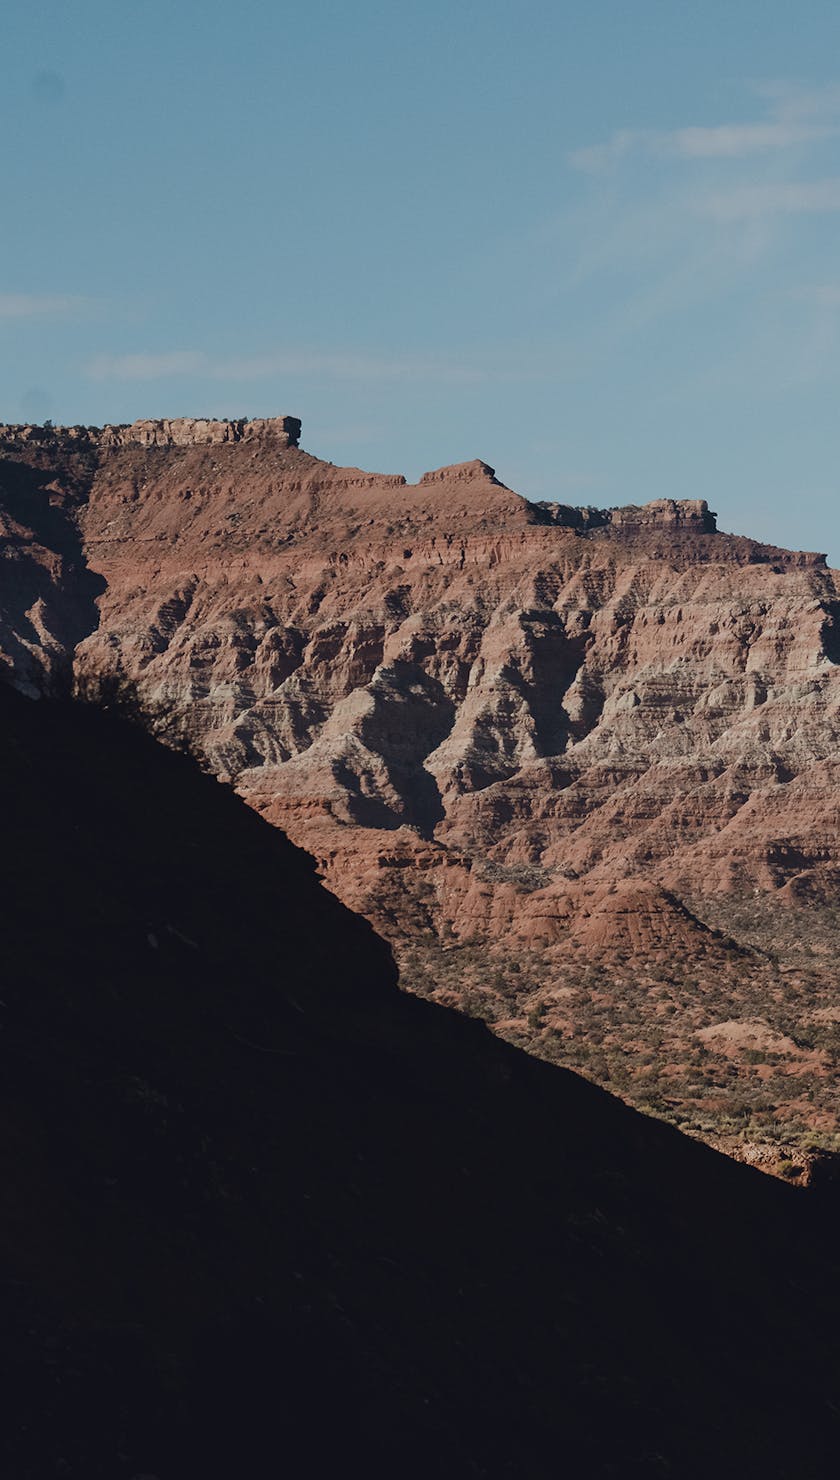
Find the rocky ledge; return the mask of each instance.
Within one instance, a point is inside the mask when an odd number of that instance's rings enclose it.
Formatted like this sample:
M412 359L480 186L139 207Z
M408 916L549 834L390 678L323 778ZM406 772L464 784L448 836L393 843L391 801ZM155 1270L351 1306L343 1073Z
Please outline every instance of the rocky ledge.
M185 418L169 420L139 420L126 427L107 427L103 429L101 440L103 447L132 445L149 446L178 446L211 445L244 441L275 441L285 446L298 446L302 426L299 419L291 416L281 416L274 418L219 420Z
M706 500L657 499L641 506L631 505L608 509L580 508L544 500L536 505L545 522L578 529L588 529L609 526L614 529L668 528L687 532L717 533L717 515L710 510Z
M302 424L298 418L285 415L271 418L209 419L205 418L141 419L130 424L108 425L101 428L80 426L62 427L27 425L7 425L0 428L0 445L66 443L111 448L130 446L150 447L154 446L173 447L219 445L246 441L272 441L283 446L298 447Z

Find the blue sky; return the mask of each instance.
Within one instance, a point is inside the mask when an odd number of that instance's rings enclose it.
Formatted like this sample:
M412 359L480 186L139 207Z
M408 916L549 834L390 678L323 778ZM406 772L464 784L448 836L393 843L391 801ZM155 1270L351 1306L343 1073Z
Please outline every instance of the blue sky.
M7 0L0 15L3 157L0 262L0 419L103 423L157 415L300 414L307 448L329 459L414 476L437 464L483 456L511 486L532 497L606 505L666 496L708 498L725 528L840 556L840 6L820 0L576 0L425 0L241 4Z

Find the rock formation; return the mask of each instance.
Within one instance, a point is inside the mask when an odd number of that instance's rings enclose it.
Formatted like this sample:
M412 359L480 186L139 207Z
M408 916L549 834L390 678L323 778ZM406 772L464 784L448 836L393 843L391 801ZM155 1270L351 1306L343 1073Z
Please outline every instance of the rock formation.
M151 1480L363 1476L486 1480L671 1476L676 1480L829 1480L837 1471L838 1258L831 1210L640 1116L577 1077L536 1062L460 1016L398 992L387 948L317 883L312 862L192 762L91 708L25 700L0 684L0 801L4 826L0 912L3 958L0 1159L2 1163L2 1473L17 1480Z
M134 709L157 734L192 753L316 857L331 888L395 943L407 986L479 1013L504 1033L737 1150L769 1138L794 1177L807 1171L806 1141L831 1147L838 1126L831 1090L836 1043L833 938L840 863L840 583L821 554L790 552L719 532L706 502L670 500L605 512L526 502L479 460L429 472L416 484L325 463L297 447L300 422L287 417L259 422L142 422L125 429L6 428L0 434L0 504L6 521L0 650L7 674L29 693L72 680L85 697ZM725 1052L704 1030L744 1018L798 1048Z

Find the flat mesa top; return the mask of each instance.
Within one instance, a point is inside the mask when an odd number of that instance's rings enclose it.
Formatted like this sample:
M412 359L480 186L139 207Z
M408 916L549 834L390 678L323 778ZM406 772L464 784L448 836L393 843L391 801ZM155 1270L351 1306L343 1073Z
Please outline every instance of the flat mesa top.
M9 425L0 427L0 439L29 443L48 442L55 438L73 442L97 444L102 447L214 445L244 441L273 440L292 447L298 446L301 433L301 419L284 415L270 418L238 419L182 418L142 419L127 425L107 425L103 427L61 427L25 425Z

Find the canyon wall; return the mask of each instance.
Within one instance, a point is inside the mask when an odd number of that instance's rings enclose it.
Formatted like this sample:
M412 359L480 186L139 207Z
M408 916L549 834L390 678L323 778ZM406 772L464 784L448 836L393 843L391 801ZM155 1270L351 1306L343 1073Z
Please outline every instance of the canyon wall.
M508 1037L579 1068L637 1101L756 1157L790 1161L795 1177L804 1140L830 1145L838 1127L830 1096L840 998L833 985L833 939L840 860L840 588L823 555L782 550L720 532L705 501L664 500L605 512L527 501L506 487L480 459L428 473L417 484L327 463L299 449L300 422L288 417L255 422L161 421L107 429L4 428L0 433L1 580L0 660L12 681L30 695L72 684L82 697L131 710L169 744L185 747L316 858L330 887L395 944L406 985L484 1016Z
M0 1149L3 1180L0 1471L11 1480L268 1480L276 1475L414 1480L555 1480L559 1472L600 1480L658 1475L688 1480L823 1480L836 1474L838 1252L831 1206L760 1177L623 1105L575 1075L546 1067L463 1017L397 991L388 948L317 882L311 861L191 761L92 706L26 701L0 683L0 761L3 1084Z

